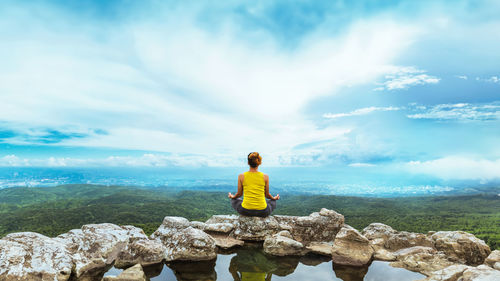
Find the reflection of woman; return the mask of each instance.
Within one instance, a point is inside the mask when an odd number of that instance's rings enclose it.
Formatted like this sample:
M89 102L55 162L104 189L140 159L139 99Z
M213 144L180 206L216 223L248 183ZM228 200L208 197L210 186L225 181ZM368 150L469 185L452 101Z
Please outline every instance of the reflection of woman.
M239 214L247 216L255 216L264 217L269 216L276 207L276 200L280 199L280 195L272 196L269 192L269 177L265 174L257 170L262 161L262 158L258 152L253 152L248 155L248 163L250 167L248 171L238 176L238 189L236 194L229 193L228 196L231 200L231 205ZM239 198L243 195L243 199Z
M273 261L268 260L261 250L251 249L242 249L238 251L237 255L232 258L230 263L229 270L233 277L234 281L270 281L272 276L271 270L276 269L277 265L272 262Z

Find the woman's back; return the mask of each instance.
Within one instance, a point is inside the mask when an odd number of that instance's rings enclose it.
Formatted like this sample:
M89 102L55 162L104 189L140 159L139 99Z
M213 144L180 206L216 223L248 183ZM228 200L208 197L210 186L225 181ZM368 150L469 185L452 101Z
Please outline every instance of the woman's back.
M243 186L243 198L242 207L248 209L257 210L261 210L266 209L267 205L265 198L265 185L264 174L261 172L250 172L248 171L244 173Z

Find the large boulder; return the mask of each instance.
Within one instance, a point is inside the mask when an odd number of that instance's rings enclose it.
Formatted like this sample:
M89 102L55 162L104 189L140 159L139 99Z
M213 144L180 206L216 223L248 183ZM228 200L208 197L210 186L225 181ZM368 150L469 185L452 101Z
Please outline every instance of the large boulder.
M485 264L495 269L500 270L500 252L499 250L495 250L491 252L491 253L485 260Z
M209 235L202 230L191 227L190 223L187 219L179 217L165 217L161 225L151 236L152 239L161 243L165 246L164 257L166 261L183 260L196 261L216 259L216 247L215 240Z
M367 239L372 240L381 238L385 240L386 240L393 235L397 233L398 232L391 227L387 225L380 223L372 223L366 227L362 230L362 235L366 237Z
M102 281L145 281L149 280L145 274L141 265L139 264L136 265L126 269L122 273L117 276L107 276L102 279Z
M0 240L0 280L5 281L37 280L46 281L63 281L68 280L71 274L73 263L70 253L66 250L65 245L56 240L37 233L29 232L11 233Z
M336 236L333 246L331 250L333 263L337 264L355 266L363 266L367 264L371 261L374 252L367 238L362 235L355 229L347 225L344 225Z
M266 238L264 242L263 247L265 253L277 256L299 255L303 254L305 249L303 244L297 241L293 240L289 232L287 231L281 231L281 232L271 237Z
M66 248L71 254L75 267L76 277L87 276L94 276L99 274L107 267L116 262L117 265L126 266L132 264L141 263L145 265L162 262L164 256L159 254L161 253L162 245L149 240L141 229L133 226L120 226L107 223L101 224L93 224L85 225L80 229L76 229L60 235L54 239L64 244Z
M385 244L390 237L397 234L396 230L389 226L381 223L373 223L365 227L362 231L362 235L369 239L371 245L374 250L373 258L376 260L389 261L394 261L396 258L392 251L386 249Z
M434 272L445 268L454 264L454 263L448 260L446 255L442 252L436 251L436 249L429 247L418 246L414 246L414 247L402 249L393 253L397 256L397 261L389 263L391 266L404 268L412 271L419 272L429 277Z
M279 223L279 228L289 231L294 239L306 245L311 242L330 242L334 240L336 235L340 230L344 224L344 216L334 211L323 208L318 212L313 213L308 216L299 217L295 216L274 216Z
M458 280L463 281L496 281L500 280L500 271L498 270L492 269L491 267L484 265L480 265L476 267L471 267L464 271L462 277Z
M159 242L148 238L143 231L144 230L131 226L122 226L122 228L128 230L129 236L128 244L119 252L114 265L116 267L121 268L137 264L145 266L161 263L164 258L164 246Z
M266 218L258 217L239 216L232 234L235 238L242 240L263 241L268 237L270 237L280 231L280 226L277 220L274 216L264 217Z
M424 234L420 233L416 233L401 231L388 237L384 244L384 247L392 251L418 246L429 247L434 247L434 242L431 238Z
M484 241L477 238L472 234L461 231L440 231L432 234L431 238L435 241L435 248L440 251L442 251L447 254L450 260L461 263L464 263L468 265L481 265L491 252L490 248Z

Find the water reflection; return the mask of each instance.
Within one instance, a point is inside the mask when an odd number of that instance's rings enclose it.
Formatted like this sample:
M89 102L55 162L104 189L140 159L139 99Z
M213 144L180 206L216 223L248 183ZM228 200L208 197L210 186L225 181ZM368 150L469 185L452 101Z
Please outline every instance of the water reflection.
M392 268L387 262L375 261L368 267L352 267L333 264L328 257L313 255L308 255L301 257L278 257L266 255L259 244L253 245L251 244L224 254L219 254L216 260L199 262L173 262L166 264L161 264L144 268L146 275L153 281L164 281L168 280L189 281L195 280L208 281L271 281L281 280L296 281L303 280L364 281L408 281L422 279L424 275L399 268ZM111 271L105 274L109 275Z

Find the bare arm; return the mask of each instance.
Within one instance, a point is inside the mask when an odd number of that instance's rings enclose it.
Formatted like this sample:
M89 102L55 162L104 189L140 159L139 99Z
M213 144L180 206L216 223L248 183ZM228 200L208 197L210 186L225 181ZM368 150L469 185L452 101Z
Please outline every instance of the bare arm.
M228 193L228 197L231 199L234 199L242 196L243 194L243 186L242 184L244 175L242 174L241 173L238 177L238 188L237 193L233 195L234 194Z
M279 194L273 197L269 192L269 179L268 175L264 175L265 187L265 197L269 199L276 200L280 199L280 198Z

